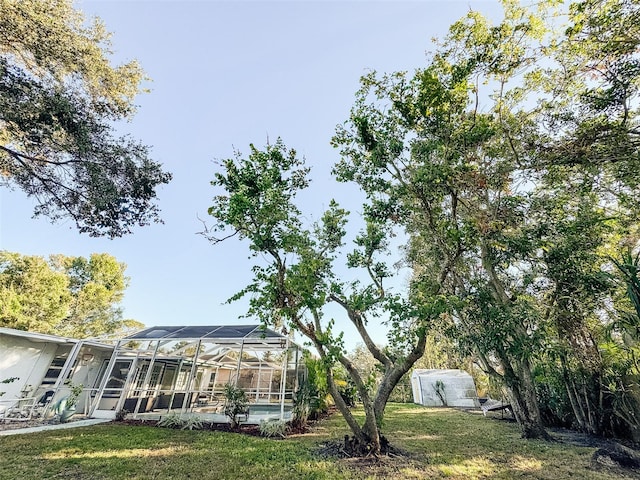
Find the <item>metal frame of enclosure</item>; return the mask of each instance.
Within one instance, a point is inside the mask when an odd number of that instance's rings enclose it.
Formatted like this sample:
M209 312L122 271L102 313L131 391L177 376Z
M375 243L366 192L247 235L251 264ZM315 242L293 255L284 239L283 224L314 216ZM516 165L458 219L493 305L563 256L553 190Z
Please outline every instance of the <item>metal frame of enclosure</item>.
M118 341L110 360L102 367L105 374L92 404L91 415L95 417L114 418L117 412L125 412L133 417L160 416L169 412L222 415L224 406L223 388L229 383L241 388L248 394L251 411L264 413L263 417L285 419L289 416L295 391L304 373L301 348L287 337L258 325L237 325L233 326L169 326L148 328Z

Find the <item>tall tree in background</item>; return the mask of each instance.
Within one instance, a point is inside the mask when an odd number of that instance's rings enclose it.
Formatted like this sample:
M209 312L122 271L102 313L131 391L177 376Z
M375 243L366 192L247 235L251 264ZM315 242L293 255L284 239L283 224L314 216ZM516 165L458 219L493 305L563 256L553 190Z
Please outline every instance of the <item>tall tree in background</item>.
M69 281L64 273L52 270L50 266L44 258L35 256L23 256L17 253L2 251L0 255L0 325L4 327L43 333L54 333L55 326L59 324L68 314L68 307L71 300L71 295L68 289Z
M130 326L130 322L122 319L122 310L119 305L123 298L129 279L125 274L126 264L117 261L111 254L92 254L88 259L83 257L69 257L58 255L50 257L53 268L65 274L69 281L69 289L71 296L71 301L69 311L66 317L56 328L60 335L82 338L95 336L106 333L112 333L126 326Z
M34 215L45 215L52 219L72 218L81 232L94 236L116 237L130 232L132 227L160 221L155 201L157 187L170 181L171 175L150 159L148 147L127 137L114 137L112 122L130 118L135 112L133 101L144 75L136 61L113 67L110 62L109 35L98 18L88 27L82 14L73 9L71 0L0 0L0 182L6 186L16 186L38 201Z
M124 274L126 266L107 254L92 254L90 258L53 255L48 262L43 257L22 255L15 253L0 251L0 326L17 329L80 338L99 336L142 326L139 322L122 319L122 311L119 305L129 280Z

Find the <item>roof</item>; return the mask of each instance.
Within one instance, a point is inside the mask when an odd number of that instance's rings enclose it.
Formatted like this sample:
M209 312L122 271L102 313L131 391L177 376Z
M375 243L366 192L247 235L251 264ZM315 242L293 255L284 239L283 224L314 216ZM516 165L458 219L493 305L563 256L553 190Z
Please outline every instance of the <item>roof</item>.
M254 343L263 344L267 343L272 344L286 343L289 339L283 335L257 324L248 325L171 326L157 326L148 328L126 337L125 340L160 340L193 341L200 340L219 344Z
M464 370L456 369L415 369L412 374L413 378L426 376L431 377L438 377L461 378L472 378L470 374Z
M71 338L39 333L35 332L25 331L2 327L0 327L0 335L8 335L10 336L26 338L31 341L38 342L44 342L62 344L67 343L74 344L78 342L79 340Z
M72 345L80 342L98 347L105 347L112 348L112 346L107 344L102 343L93 339L79 339L39 333L37 332L25 331L2 327L0 327L0 335L4 335L16 337L24 338L32 342L41 343L70 344Z

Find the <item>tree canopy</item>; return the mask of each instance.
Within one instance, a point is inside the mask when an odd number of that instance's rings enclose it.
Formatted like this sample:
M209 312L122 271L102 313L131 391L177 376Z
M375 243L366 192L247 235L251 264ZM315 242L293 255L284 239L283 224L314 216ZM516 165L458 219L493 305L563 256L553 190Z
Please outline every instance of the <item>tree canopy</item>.
M42 257L22 255L0 250L0 326L22 330L79 338L99 336L142 326L139 322L123 319L120 304L129 279L124 274L126 266L108 254L92 254L89 258L52 255L48 261Z
M535 11L504 1L505 17L497 26L473 11L454 25L427 67L410 74L366 75L349 120L338 128L334 141L343 155L335 170L339 180L359 183L379 216L403 225L410 237L407 259L415 270L411 287L417 294L438 284L449 300L446 332L490 374L502 382L525 436L545 436L544 423L569 418L578 428L594 433L630 430L637 434L637 423L621 425L611 416L621 390L610 386L637 371L601 354L604 347L618 342L605 325L614 325L624 303L618 294L619 284L611 271L611 256L626 242L637 248L637 212L638 112L638 4L624 1L583 1L556 12L554 2L537 2ZM632 402L633 394L626 390L625 402ZM447 278L438 273L447 266Z
M424 67L412 72L364 75L348 120L338 127L332 142L342 155L333 172L338 180L358 185L368 198L362 210L365 226L351 252L341 257L348 214L333 202L316 225L305 225L294 195L308 185L308 169L281 142L223 162L212 184L221 190L209 212L217 221L216 230L245 238L258 258L253 282L236 297L251 293L251 313L271 324L282 322L309 338L325 363L330 390L358 440L376 453L381 445L380 427L389 392L423 353L430 332L446 336L461 353L470 357L502 386L525 437L548 438L545 425L558 424L597 434L640 436L640 424L631 413L640 409L636 319L628 300L637 301L637 258L630 254L620 259L620 251L639 250L637 220L639 191L640 5L630 0L585 0L564 5L550 0L528 7L504 0L504 18L494 24L474 10L452 26ZM384 373L373 394L344 351L339 324L322 316L328 301L340 305ZM403 230L408 239L403 259L413 272L406 294L387 292L385 282L393 272L380 258L395 227ZM331 367L337 362L344 366L357 388L365 409L364 425L358 425L331 384ZM366 271L366 281L343 282L336 273L337 262ZM368 329L372 322L385 323L390 345L381 348L371 340Z
M266 264L257 263L254 268L255 281L233 298L250 295L250 314L259 318L266 324L287 330L293 329L305 336L320 355L330 393L354 434L350 448L359 453L371 452L378 453L387 446L380 432L385 406L394 387L424 350L425 336L419 321L412 319L413 309L402 307L407 305L401 296L386 290L385 284L394 271L385 264L388 229L385 223L367 219L365 226L357 236L352 251L344 251L344 242L348 213L332 200L319 221L306 226L295 202L296 195L307 187L309 170L294 152L279 141L260 150L252 146L248 157L237 156L223 162L223 171L216 174L213 184L222 190L208 212L218 221L209 236L215 243L225 239L213 236L230 229L241 238L246 239L253 254L266 259ZM371 393L368 375L361 373L345 352L342 333L334 328L334 321L325 319L326 310L329 303L337 305L351 322L374 357L384 368L383 379L377 391ZM347 372L365 408L365 419L362 425L350 411L348 401L343 398L333 370L338 364ZM382 312L389 312L393 318L391 329L398 333L404 329L405 334L390 335L389 348L377 347L367 329L368 322L375 321ZM340 261L346 262L346 266L363 271L363 279L345 282L337 273L335 264Z
M114 237L129 233L132 227L160 221L155 201L157 187L170 181L171 176L149 157L149 147L129 137L119 137L114 134L113 122L131 117L136 112L133 101L145 76L136 61L116 66L111 65L109 34L97 18L88 26L84 16L74 9L70 0L0 0L0 111L0 181L4 186L17 187L36 200L35 215L44 215L53 220L72 218L80 232L95 236L103 235Z

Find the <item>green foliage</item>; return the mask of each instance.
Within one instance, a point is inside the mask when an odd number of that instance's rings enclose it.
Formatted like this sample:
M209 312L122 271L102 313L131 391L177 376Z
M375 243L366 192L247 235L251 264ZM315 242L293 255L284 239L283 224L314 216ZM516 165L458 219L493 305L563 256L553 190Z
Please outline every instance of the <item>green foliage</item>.
M294 424L303 426L307 424L309 419L311 418L319 411L321 402L317 387L307 379L299 383L298 389L295 392L293 397L292 420Z
M412 317L413 311L395 308L402 301L401 296L386 292L385 285L392 272L381 259L387 252L387 238L394 233L388 224L367 213L365 217L365 227L355 238L353 251L346 253L346 267L361 269L364 279L346 282L337 273L337 263L344 258L343 246L348 213L332 200L318 222L303 226L304 217L294 202L296 195L308 185L308 171L303 161L296 158L295 151L287 149L279 139L275 145L268 145L262 152L253 146L247 159L238 154L235 158L224 161L212 184L221 190L208 212L217 220L212 230L204 233L215 243L235 235L249 240L249 247L256 258L253 282L230 300L235 300L250 294L248 315L258 317L267 325L278 328L293 329L305 336L317 350L327 387L340 411L346 417L350 427L363 444L372 442L374 451L380 451L379 427L386 402L398 378L395 369L406 371L420 355L419 340L411 335L390 333L389 339L397 339L405 356L398 362L370 341L366 344L374 351L378 362L386 364L385 388L380 390L380 397L374 400L366 383L353 364L345 355L342 333L334 330L335 320L322 318L329 302L337 304L363 337L369 339L367 324L391 309L398 325ZM356 399L356 392L369 411L364 427L360 427L348 410ZM226 232L224 236L213 236L217 232Z
M620 260L612 259L622 277L622 280L626 286L626 294L633 308L633 313L623 311L621 317L614 326L623 336L624 343L631 346L637 344L640 340L640 253L633 255L632 251L629 249L622 253Z
M124 274L126 266L107 254L92 254L89 258L52 255L48 261L41 257L0 251L0 326L78 338L92 337L140 326L138 322L123 319L119 305L129 280Z
M68 279L63 273L54 271L43 257L23 256L19 254L0 251L0 299L1 325L5 327L47 333L53 333L55 326L62 322L67 315L70 307L71 295L68 289Z
M268 438L277 437L284 438L288 427L286 421L280 420L268 420L266 421L262 420L259 426L261 435Z
M229 419L232 428L236 428L239 424L241 420L240 416L248 414L248 407L249 403L248 398L244 390L230 383L227 383L224 388L223 394L225 398L224 411L225 414Z
M454 24L425 67L414 72L379 75L375 71L363 77L349 120L337 129L333 142L343 156L333 170L340 181L357 183L371 199L371 214L402 225L410 236L406 259L415 271L410 286L414 311L436 313L438 320L431 323L507 388L525 435L544 435L535 392L543 399L545 412L554 411L566 421L565 407L570 404L574 422L586 431L600 433L610 421L611 396L606 393L610 369L600 353L607 338L603 324L618 325L621 302L609 272L607 251L622 239L635 245L640 191L638 179L637 131L640 72L637 53L639 5L626 0L589 0L571 3L565 12L567 24L559 25L555 2L541 2L529 7L504 1L504 18L494 24L475 10ZM549 387L536 389L533 370L537 365L538 380ZM403 332L404 323L394 322L394 332Z
M179 413L172 412L161 417L157 424L158 427L186 430L201 430L203 427L203 421L196 415L183 415Z
M70 382L67 385L70 391L69 395L66 398L65 407L69 409L75 408L79 398L83 391L84 385L82 384L77 384Z
M448 337L462 358L471 357L506 391L525 436L546 437L539 401L546 416L593 433L612 434L611 409L615 391L630 391L620 365L633 363L632 350L623 351L615 361L601 355L612 331L620 333L626 305L612 276L608 252L625 242L637 248L637 219L640 212L638 132L640 5L628 0L586 0L572 3L559 15L557 1L539 2L529 7L505 0L503 18L495 23L473 10L452 26L424 67L412 72L364 75L348 120L338 127L332 142L342 154L333 171L339 181L355 183L368 197L362 213L365 225L350 253L342 250L347 214L333 203L316 226L304 226L293 197L307 185L305 165L280 143L225 162L213 185L224 190L210 209L219 232L227 228L249 241L253 254L263 253L266 263L254 267L254 282L234 298L250 293L251 313L272 324L296 329L309 338L321 356L329 389L356 436L375 438L391 391L426 349L429 329ZM323 307L329 300L340 306L361 335L369 352L384 367L376 391L344 351L339 327L323 319ZM407 295L391 294L385 287L392 270L380 259L396 227L408 234L405 262L413 271ZM340 363L365 407L365 428L359 429L338 390ZM345 253L347 266L367 272L368 281L344 282L335 274L334 263ZM369 322L382 317L387 322L389 346L380 349L368 336ZM632 327L623 337L637 336Z
M125 409L121 409L117 411L114 420L120 422L125 420L127 415L130 413L132 413Z
M178 429L181 429L184 424L183 418L180 413L171 412L162 416L157 424L158 427Z
M190 415L182 418L182 425L180 428L183 430L201 430L203 426L203 422L198 415Z
M306 380L302 383L309 386L311 397L317 397L317 412L319 413L327 411L331 400L326 370L322 361L322 360L313 357L307 352L305 352L304 361L307 374Z
M620 260L613 260L620 274L623 283L626 287L626 295L632 307L632 312L622 310L619 318L611 326L612 338L605 351L609 360L605 384L607 391L612 397L612 405L613 413L622 424L631 437L636 441L640 440L640 390L639 386L640 376L640 254L633 255L632 250L628 249L621 254Z
M94 236L117 237L130 232L132 227L160 221L155 200L157 187L170 181L171 176L148 157L148 147L127 137L114 138L113 121L131 118L135 110L134 99L144 75L136 61L116 66L111 65L109 34L97 18L90 25L80 12L73 9L72 1L2 0L0 4L0 160L1 184L18 187L38 202L34 212L52 219L71 218L79 231Z

